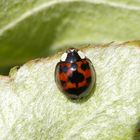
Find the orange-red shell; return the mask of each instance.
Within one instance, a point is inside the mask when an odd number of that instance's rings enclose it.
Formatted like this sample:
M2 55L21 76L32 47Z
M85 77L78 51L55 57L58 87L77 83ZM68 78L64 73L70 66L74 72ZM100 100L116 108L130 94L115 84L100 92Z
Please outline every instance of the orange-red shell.
M57 65L55 71L55 80L59 89L67 96L75 99L83 97L89 95L91 92L95 83L95 71L93 66L92 65L91 61L88 59L86 58L72 63L63 61L65 62L60 61Z

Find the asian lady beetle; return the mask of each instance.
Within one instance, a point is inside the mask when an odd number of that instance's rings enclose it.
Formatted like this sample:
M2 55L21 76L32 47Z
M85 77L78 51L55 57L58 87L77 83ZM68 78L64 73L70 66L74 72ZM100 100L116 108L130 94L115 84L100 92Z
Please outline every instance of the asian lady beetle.
M63 92L68 98L75 99L79 99L88 95L89 95L95 83L95 71L93 66L90 60L87 58L85 56L82 52L76 49L72 48L69 48L61 57L60 63L59 61L57 64L55 70L55 80L57 85L61 92Z

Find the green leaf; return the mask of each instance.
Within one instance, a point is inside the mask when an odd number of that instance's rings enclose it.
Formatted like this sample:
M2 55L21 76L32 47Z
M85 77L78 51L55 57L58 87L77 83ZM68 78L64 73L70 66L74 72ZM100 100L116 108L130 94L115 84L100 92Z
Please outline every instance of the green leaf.
M95 68L97 80L96 83L96 89L91 93L91 98L73 102L69 100L58 90L54 80L54 71L56 64L60 59L61 53L52 57L30 61L17 70L16 67L11 70L10 77L0 77L0 83L0 139L5 140L76 140L136 140L140 139L140 135L139 131L140 127L139 123L140 113L140 62L140 50L139 46L140 42L128 42L130 43L119 44L115 43L101 46L86 46L83 50L88 58L91 60Z
M92 0L58 0L35 0L25 1L21 0L17 1L15 0L11 0L5 1L1 0L0 3L0 63L0 67L9 67L9 66L22 63L33 58L46 56L56 52L61 48L65 48L65 46L70 46L73 44L96 43L103 43L113 41L117 41L139 39L140 35L139 21L140 13L140 4L138 0Z

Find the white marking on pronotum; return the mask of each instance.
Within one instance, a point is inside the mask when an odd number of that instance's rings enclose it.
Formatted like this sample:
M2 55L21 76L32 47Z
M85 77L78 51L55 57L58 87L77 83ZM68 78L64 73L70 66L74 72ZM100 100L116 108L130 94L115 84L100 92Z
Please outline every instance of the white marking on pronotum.
M67 57L67 53L63 53L61 57L61 61L65 61Z
M85 56L83 52L79 51L78 52L78 53L81 58L81 59L85 59Z

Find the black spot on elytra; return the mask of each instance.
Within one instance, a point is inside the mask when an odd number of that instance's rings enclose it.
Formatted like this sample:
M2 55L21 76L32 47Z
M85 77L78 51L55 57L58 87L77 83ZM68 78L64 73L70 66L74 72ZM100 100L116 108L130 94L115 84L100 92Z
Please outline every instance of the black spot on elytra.
M83 81L84 80L84 76L80 73L76 71L72 71L74 72L68 77L68 80L72 83L78 83Z
M82 86L84 87L76 88L71 88L66 91L67 93L78 96L84 92L87 88L87 86Z
M66 82L62 80L60 81L62 86L65 87L66 86Z
M85 63L81 65L81 69L83 70L90 69L89 66L89 64L87 62L85 65Z
M68 67L66 66L60 66L59 71L60 73L64 73L62 72L67 73L68 69Z
M62 73L63 71L62 67L60 65L59 70L59 72Z
M62 69L63 72L66 73L67 73L68 69L67 65L66 67L65 65Z
M91 83L91 77L87 77L89 78L86 78L86 80L88 84Z

